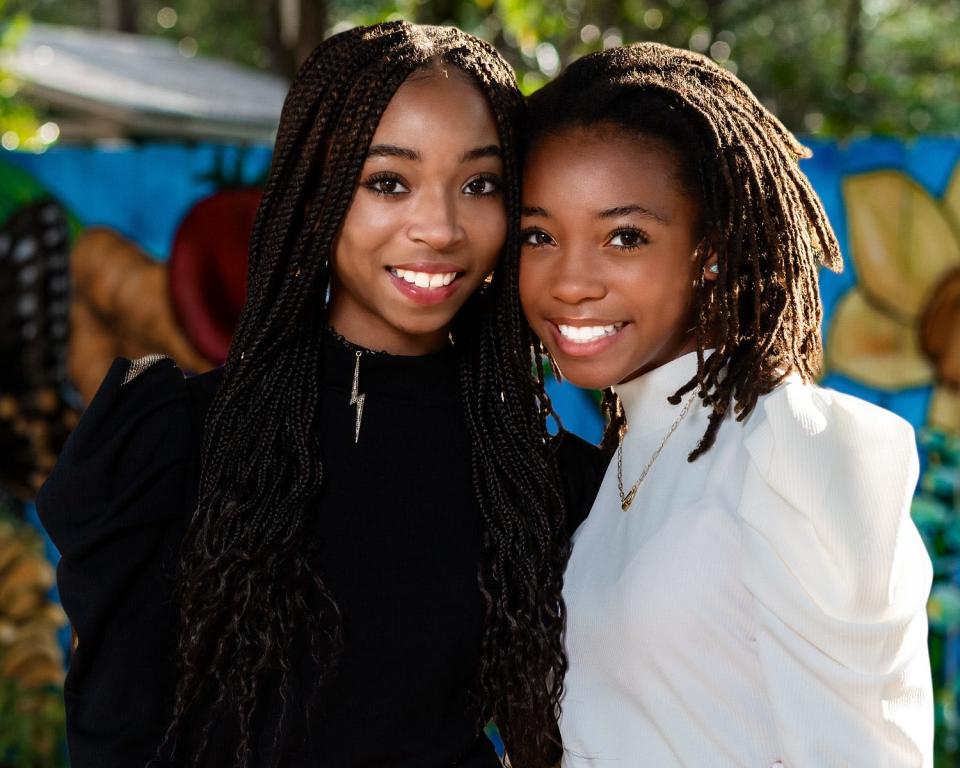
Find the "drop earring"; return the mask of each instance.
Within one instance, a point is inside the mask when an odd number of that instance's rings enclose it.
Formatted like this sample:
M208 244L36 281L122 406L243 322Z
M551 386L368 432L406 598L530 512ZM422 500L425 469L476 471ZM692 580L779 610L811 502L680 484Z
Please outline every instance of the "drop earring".
M558 384L563 383L564 379L560 370L552 356L549 352L545 352L546 359L549 363L551 372Z

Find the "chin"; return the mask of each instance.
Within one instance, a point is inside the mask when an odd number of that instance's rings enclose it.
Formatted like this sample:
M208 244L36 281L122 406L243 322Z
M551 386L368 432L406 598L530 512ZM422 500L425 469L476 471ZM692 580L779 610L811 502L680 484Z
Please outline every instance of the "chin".
M601 366L581 361L568 361L564 364L554 355L556 361L563 379L580 388L600 390L608 388L618 383L626 374L609 370L606 366Z
M448 331L454 316L444 312L443 315L426 316L422 315L399 318L393 325L404 334L411 336L427 336Z

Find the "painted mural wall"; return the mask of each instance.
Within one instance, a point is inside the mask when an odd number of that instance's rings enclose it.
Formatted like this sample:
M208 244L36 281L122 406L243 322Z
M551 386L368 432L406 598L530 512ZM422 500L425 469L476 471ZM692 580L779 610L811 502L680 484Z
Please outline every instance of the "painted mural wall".
M114 356L163 352L171 355L187 370L202 371L222 362L245 291L245 247L270 155L267 147L149 145L98 149L57 148L43 155L0 153L0 723L7 708L33 708L37 731L29 739L0 733L0 767L9 755L46 754L54 762L63 719L56 707L71 635L51 590L56 553L40 538L30 502ZM844 145L813 143L814 157L802 165L824 202L847 259L843 274L822 274L826 368L823 383L882 405L905 418L916 427L924 467L912 510L935 563L936 582L929 606L932 658L938 693L938 766L960 756L960 504L960 139L929 138L910 143L873 138ZM596 442L602 426L592 394L551 382L550 390L566 426Z

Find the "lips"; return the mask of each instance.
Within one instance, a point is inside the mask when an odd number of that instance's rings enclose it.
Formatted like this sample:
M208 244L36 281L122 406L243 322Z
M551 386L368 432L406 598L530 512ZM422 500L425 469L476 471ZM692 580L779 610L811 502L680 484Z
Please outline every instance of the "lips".
M598 319L579 319L575 320L557 319L548 321L548 326L559 351L568 357L588 357L604 351L616 343L620 338L624 328L630 324L622 321L610 322Z
M558 323L557 328L561 335L568 340L577 343L588 343L597 339L617 333L623 325L623 322L610 324L582 326L570 325Z
M444 273L436 272L428 272L390 268L390 273L396 277L398 277L409 283L422 288L436 288L446 286L451 284L457 276L457 272L448 272Z
M394 265L385 268L393 284L401 293L419 304L428 305L439 304L454 294L459 288L458 280L465 273L463 267L449 263L420 262Z

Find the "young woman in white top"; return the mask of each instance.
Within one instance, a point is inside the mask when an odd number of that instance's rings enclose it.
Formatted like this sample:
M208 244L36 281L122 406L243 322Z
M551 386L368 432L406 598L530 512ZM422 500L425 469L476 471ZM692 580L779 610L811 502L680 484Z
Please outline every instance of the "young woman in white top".
M912 427L890 412L813 384L821 363L819 267L840 268L840 251L819 201L796 162L808 153L733 75L699 55L649 43L586 56L532 98L524 190L520 291L528 319L563 376L577 385L602 389L610 423L606 442L613 455L596 503L576 534L565 580L569 666L560 719L565 767L773 766L931 766L933 719L925 605L931 582L931 564L908 512L919 468Z

